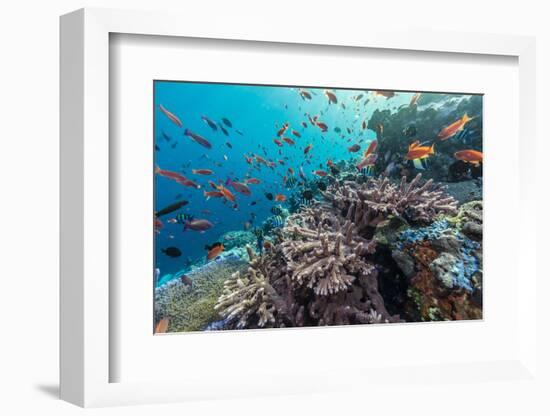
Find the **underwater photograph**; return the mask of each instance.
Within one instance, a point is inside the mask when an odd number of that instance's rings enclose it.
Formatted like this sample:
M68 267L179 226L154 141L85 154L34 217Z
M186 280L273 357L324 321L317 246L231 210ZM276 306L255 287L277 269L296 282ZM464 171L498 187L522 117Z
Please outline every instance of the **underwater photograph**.
M256 329L469 320L482 320L483 260L482 250L483 228L483 94L236 84L156 80L154 84L154 188L154 333Z

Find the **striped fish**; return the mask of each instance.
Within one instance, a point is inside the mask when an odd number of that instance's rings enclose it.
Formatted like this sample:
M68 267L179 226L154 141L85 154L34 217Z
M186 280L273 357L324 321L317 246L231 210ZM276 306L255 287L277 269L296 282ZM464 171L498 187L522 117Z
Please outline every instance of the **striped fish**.
M179 224L186 224L188 220L189 221L193 220L194 218L191 214L185 213L180 213L176 215L176 222Z
M283 217L279 215L273 217L271 217L270 221L272 226L276 228L280 228L284 226L285 221Z

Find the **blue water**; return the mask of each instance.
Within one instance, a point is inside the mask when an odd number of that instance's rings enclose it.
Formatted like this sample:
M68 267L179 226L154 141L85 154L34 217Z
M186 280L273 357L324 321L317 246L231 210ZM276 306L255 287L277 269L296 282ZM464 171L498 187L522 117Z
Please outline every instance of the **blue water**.
M312 171L318 169L327 170L326 160L357 159L376 136L374 131L361 129L361 123L368 120L376 109L393 109L410 102L413 93L400 93L390 100L372 95L370 105L363 105L368 93L361 90L337 90L338 104L329 105L322 89L305 88L313 94L313 99L307 101L300 99L298 88L156 81L154 98L155 114L155 142L158 147L155 163L162 169L178 172L201 185L201 190L185 187L167 178L155 174L156 188L155 203L158 210L180 199L189 200L188 205L172 214L162 217L164 227L156 237L156 265L163 275L181 270L206 255L205 245L218 241L228 231L241 230L254 212L256 216L251 226L259 226L271 214L270 209L275 204L264 196L267 192L285 194L288 198L292 192L282 186L282 179L290 166L297 172L302 165L306 177L313 178ZM241 195L229 187L237 198L238 209L216 197L206 201L202 191L212 191L208 181L244 180L247 175L262 180L261 185L250 185L252 196ZM215 226L203 233L188 230L184 232L182 224L170 224L167 220L179 212L210 220ZM276 163L275 169L247 165L244 154L257 154L267 160L285 159L285 166ZM291 126L284 136L291 137L297 144L278 147L273 141L279 128L286 122ZM213 131L201 118L202 114L221 124L221 117L229 119L234 127L225 127L230 136L225 136L220 129ZM212 143L213 149L206 149L183 134L185 127L201 135ZM325 134L317 127L311 125L304 113L320 116L320 120L329 126ZM183 127L178 127L160 111L159 104L182 119ZM182 251L181 257L171 258L162 253L161 248L176 247ZM215 173L210 176L193 175L191 169L211 169ZM347 148L362 138L360 153L350 153ZM313 145L310 159L305 159L303 150L309 144ZM346 127L354 127L353 136L346 133ZM298 131L303 137L292 136L290 129ZM352 98L363 93L363 98L358 102ZM168 142L163 136L163 132L172 139ZM341 133L335 133L334 127L340 127ZM302 126L302 121L307 121L307 129ZM244 135L236 134L239 129Z

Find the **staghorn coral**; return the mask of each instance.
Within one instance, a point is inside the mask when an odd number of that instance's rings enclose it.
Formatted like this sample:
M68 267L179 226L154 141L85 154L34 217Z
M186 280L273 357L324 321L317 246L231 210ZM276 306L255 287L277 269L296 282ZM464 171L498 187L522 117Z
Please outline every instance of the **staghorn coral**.
M422 175L418 174L410 183L406 183L406 177L402 177L399 185L391 182L388 178L378 179L372 179L361 185L354 182L346 182L342 185L335 183L324 194L325 198L332 203L332 206L338 209L346 219L353 221L360 231L368 227L374 227L390 215L403 218L410 222L426 223L431 222L438 214L447 214L454 215L457 210L457 202L453 197L446 195L440 184L435 184L431 179L421 184Z

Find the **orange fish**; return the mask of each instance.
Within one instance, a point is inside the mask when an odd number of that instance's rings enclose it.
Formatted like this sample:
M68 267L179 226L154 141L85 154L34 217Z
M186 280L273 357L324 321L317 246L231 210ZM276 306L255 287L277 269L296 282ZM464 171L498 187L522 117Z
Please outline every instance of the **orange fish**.
M236 199L234 195L226 188L223 185L219 185L218 188L219 192L221 193L223 197L232 202L235 202Z
M245 183L250 184L259 184L262 182L259 179L255 178L250 178L246 180Z
M295 144L294 140L290 139L292 138L287 137L283 137L282 140L286 142L286 143L290 145L294 145Z
M426 158L435 153L434 150L434 144L431 146L421 146L418 140L409 146L409 150L405 157L406 160L411 160L422 159Z
M193 169L192 172L193 174L204 175L212 175L213 173L213 171L208 169Z
M175 115L169 111L164 107L161 104L159 107L162 113L163 113L175 124L179 127L182 127L183 125L180 119Z
M276 194L274 198L276 200L274 201L282 202L286 201L286 196L282 194Z
M167 329L168 329L169 319L170 318L164 318L160 320L155 327L154 332L155 333L166 333Z
M329 167L333 167L335 166L331 159L328 159L326 163L328 167L329 165Z
M409 106L411 107L417 105L418 99L420 98L421 94L419 91L418 93L414 94L411 99Z
M304 154L306 154L312 149L313 145L311 144L310 144L304 148Z
M377 140L373 140L369 145L367 149L364 153L364 157L366 158L371 154L375 152L377 147Z
M469 163L476 165L476 166L480 164L483 160L483 156L482 152L470 149L455 152L454 156L456 159Z
M220 255L224 250L224 245L221 243L217 242L209 246L207 245L206 244L205 248L207 251L207 260L211 260L214 259Z
M298 131L294 130L292 130L291 133L296 137L300 138L301 136L301 135Z
M281 141L277 139L274 139L274 142L277 146L282 147L283 145Z
M328 99L329 100L329 104L337 104L338 101L336 95L332 92L328 90L325 90L324 93Z
M217 191L204 191L204 196L207 200L212 197L216 198L220 197L224 197L224 196L221 192Z
M209 180L208 183L210 186L212 188L216 190L217 190L217 186L213 181Z
M446 140L452 137L458 132L463 130L465 125L475 117L469 117L466 113L462 118L457 120L441 130L437 137L441 140Z
M316 170L312 172L314 173L314 174L318 176L324 177L327 176L327 172L326 172L322 170Z

